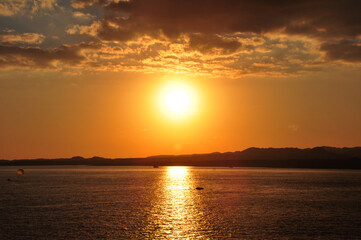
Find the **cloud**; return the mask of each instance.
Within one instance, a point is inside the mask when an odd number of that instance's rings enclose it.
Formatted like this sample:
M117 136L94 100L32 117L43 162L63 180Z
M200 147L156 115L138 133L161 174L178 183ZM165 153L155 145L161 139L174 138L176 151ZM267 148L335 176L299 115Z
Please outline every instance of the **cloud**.
M146 32L152 30L160 29L169 37L177 36L182 33L205 33L219 34L239 32L243 32L264 33L285 28L290 33L304 34L319 33L318 29L324 29L322 36L354 36L361 33L360 18L359 10L361 7L361 2L354 0L320 0L286 1L242 0L230 0L226 1L212 0L200 0L196 1L182 0L176 0L172 1L164 0L135 0L131 1L100 1L106 11L106 20L122 25L130 23L134 26L136 31L141 31ZM125 20L120 18L119 14L128 15L131 17ZM84 3L88 1L80 1Z
M79 11L75 11L74 13L73 11L73 17L76 18L80 19L81 20L90 20L94 18L95 18L95 16L89 13L84 13Z
M341 42L331 43L325 43L321 45L321 50L326 52L326 55L328 59L333 60L341 60L349 62L361 62L361 42L343 41L339 41Z
M76 65L80 63L86 59L84 55L82 54L82 50L87 49L95 49L99 46L83 43L75 45L70 46L64 45L55 49L46 50L35 47L6 46L0 46L0 67L19 66L25 67L42 68L54 68L56 62L69 65Z
M203 53L198 50L199 45L194 49L189 47L191 41L187 36L177 41L158 40L148 36L133 41L121 42L116 44L110 43L102 43L102 47L98 49L96 53L89 57L93 69L117 71L122 70L127 70L149 72L178 72L202 75L237 77L247 74L261 74L274 75L298 73L299 72L317 70L320 66L320 59L321 55L317 52L313 52L309 43L298 40L290 40L286 38L277 38L248 36L247 41L242 40L243 35L227 35L226 41L232 39L237 42L237 46L229 45L223 46L223 38L218 46L219 37L214 41L218 44L202 46L206 53ZM200 40L198 44L204 44ZM240 44L241 40L244 44Z
M70 26L66 29L66 33L72 35L77 34L84 35L88 35L93 37L97 36L100 26L101 23L97 21L96 21L89 25L81 25L77 24Z
M26 13L31 14L38 12L42 10L52 10L56 7L58 6L57 1L58 0L3 0L3 1L0 5L0 15L5 16L11 16L15 15L20 14L22 15Z
M3 43L14 44L18 43L29 44L40 44L44 41L45 37L43 34L35 33L28 33L16 34L12 32L2 32L4 33L0 33L0 41Z
M99 0L73 0L69 3L58 6L55 0L42 1L16 0L4 2L8 11L15 9L12 14L23 14L21 8L15 8L23 3L25 11L54 10L54 18L49 14L44 14L32 20L40 24L36 26L29 24L17 31L23 33L8 32L1 35L2 50L8 53L0 56L4 64L16 66L51 67L57 64L81 66L101 70L126 70L151 72L158 71L191 72L200 74L236 76L247 74L294 74L322 69L328 62L334 60L357 63L361 62L359 55L361 28L361 18L358 12L361 2L352 0L299 0L293 1L237 0ZM85 48L76 49L77 42L99 42L98 48L92 50ZM51 20L43 30L40 26L47 19ZM67 59L57 52L63 52ZM38 44L45 48L34 47ZM34 57L28 52L34 51ZM15 19L13 25L17 26ZM54 36L60 37L54 40Z
M57 1L58 0L28 0L28 2L31 6L32 11L33 13L37 12L41 10L52 10L56 7L58 6Z
M0 15L5 16L11 16L21 12L25 7L26 5L26 0L12 0L14 1L8 0L3 1L5 2L0 3Z
M103 3L104 1L104 3L107 1L95 0L72 0L71 3L72 7L78 9L83 9L83 8L91 6L97 3Z
M193 34L192 33L189 37L189 47L190 49L199 51L203 53L214 53L214 50L221 50L223 54L224 53L231 53L236 51L242 44L236 40L223 38L219 36L215 35Z
M361 2L356 0L319 0L285 1L245 0L229 0L225 1L213 0L200 0L196 1L184 0L131 0L127 1L113 0L74 0L72 5L81 8L94 5L101 6L106 12L96 32L99 38L106 41L129 41L147 35L159 39L166 37L171 41L175 41L184 35L189 35L189 48L206 54L219 48L223 53L235 51L241 44L234 40L225 40L222 36L231 34L244 33L256 34L261 36L268 33L281 33L292 36L302 36L315 39L323 46L319 49L325 52L329 59L334 60L338 59L347 61L360 62L351 52L340 59L340 53L335 52L347 45L341 44L336 50L336 45L329 44L330 41L354 41L361 33L361 15L358 11L361 7ZM358 46L348 44L347 48L357 50Z

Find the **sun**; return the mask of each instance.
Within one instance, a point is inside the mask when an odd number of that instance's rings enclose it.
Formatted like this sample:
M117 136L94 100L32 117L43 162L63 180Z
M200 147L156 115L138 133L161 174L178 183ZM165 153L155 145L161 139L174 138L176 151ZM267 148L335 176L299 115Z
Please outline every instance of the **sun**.
M169 82L163 86L160 92L158 99L158 103L160 108L163 113L169 117L176 119L182 119L192 115L196 112L197 108L197 95L195 89L190 85L183 82L176 81L172 82Z

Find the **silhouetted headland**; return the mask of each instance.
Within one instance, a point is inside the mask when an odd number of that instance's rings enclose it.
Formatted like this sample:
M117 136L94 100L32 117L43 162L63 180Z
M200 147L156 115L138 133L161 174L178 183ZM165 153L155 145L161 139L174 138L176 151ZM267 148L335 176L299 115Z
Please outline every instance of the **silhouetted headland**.
M259 167L282 168L308 168L341 169L361 169L361 147L347 148L323 147L316 147L303 149L295 148L251 148L241 151L220 153L218 152L206 154L178 155L162 155L143 158L118 158L112 159L99 157L85 158L79 156L71 158L45 159L0 160L0 166L31 165L81 165L104 166L201 166L224 167Z

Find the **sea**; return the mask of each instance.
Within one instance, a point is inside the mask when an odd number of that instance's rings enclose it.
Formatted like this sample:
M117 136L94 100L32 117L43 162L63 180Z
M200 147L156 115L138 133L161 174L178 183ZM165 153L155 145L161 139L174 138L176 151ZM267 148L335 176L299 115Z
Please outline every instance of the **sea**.
M163 167L86 166L14 166L0 168L0 239L231 239L361 239L361 170L328 170L249 168ZM25 169L23 175L16 174L19 168Z

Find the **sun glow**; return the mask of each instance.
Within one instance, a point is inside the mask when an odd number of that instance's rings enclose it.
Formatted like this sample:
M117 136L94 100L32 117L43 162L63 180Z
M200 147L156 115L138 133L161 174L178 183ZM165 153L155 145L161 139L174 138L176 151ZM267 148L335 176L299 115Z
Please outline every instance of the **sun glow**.
M197 104L197 96L194 89L190 85L180 82L170 82L163 87L159 95L159 104L160 108L164 114L172 118L180 119L194 114L196 110Z

